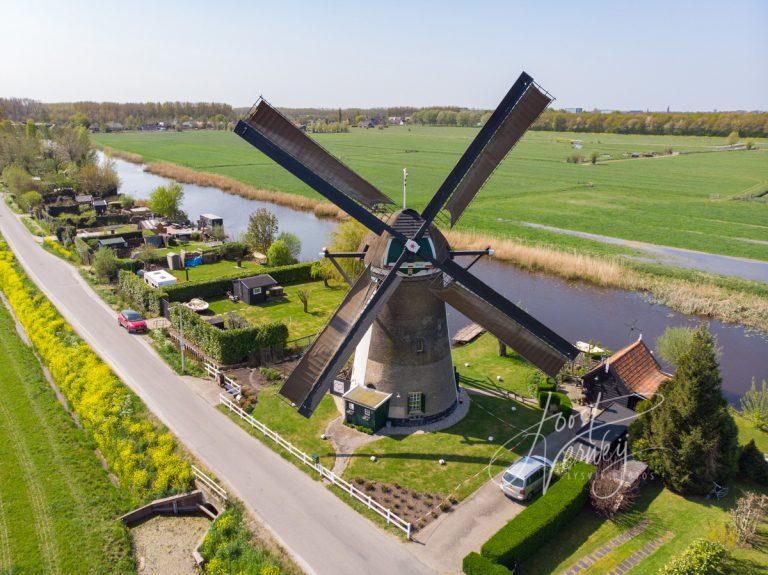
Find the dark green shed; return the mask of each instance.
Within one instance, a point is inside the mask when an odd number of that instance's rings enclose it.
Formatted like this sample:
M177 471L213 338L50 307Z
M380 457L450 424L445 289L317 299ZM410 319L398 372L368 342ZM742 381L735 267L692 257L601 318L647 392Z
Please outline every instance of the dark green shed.
M351 388L342 396L345 403L345 422L352 425L361 426L375 432L386 424L388 416L390 394L361 386Z

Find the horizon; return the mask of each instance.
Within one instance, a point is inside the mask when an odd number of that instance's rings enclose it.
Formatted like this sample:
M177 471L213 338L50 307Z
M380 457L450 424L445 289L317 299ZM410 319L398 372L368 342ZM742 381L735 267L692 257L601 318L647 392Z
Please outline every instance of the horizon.
M360 108L393 107L392 102L408 101L412 107L459 106L474 109L493 109L520 72L525 70L555 97L559 108L708 112L768 110L768 75L763 70L768 41L761 27L768 18L768 4L755 0L740 0L727 6L686 1L670 6L658 0L649 0L640 12L593 1L577 6L563 1L543 8L524 5L512 8L495 0L474 4L471 12L457 2L411 6L399 1L362 6L344 0L334 2L332 10L302 0L255 8L240 0L223 0L213 11L201 2L154 4L141 0L127 8L118 3L83 0L65 5L48 0L12 3L3 10L7 21L34 24L35 42L30 42L25 24L11 27L0 38L0 47L16 56L0 60L3 96L28 98L48 103L87 101L119 103L157 101L226 102L236 108L247 107L261 95L285 108ZM738 39L728 35L738 29Z

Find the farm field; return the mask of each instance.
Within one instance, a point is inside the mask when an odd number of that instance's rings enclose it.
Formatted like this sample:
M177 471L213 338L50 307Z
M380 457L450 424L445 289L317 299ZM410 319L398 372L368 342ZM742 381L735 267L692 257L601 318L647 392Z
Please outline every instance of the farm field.
M91 444L65 411L47 382L31 349L24 344L16 332L13 320L4 306L0 304L0 392L3 399L0 405L0 573L134 573L135 569L128 531L116 518L127 510L127 501L113 485L99 463Z
M768 260L768 204L758 201L740 201L731 199L747 191L755 194L768 189L768 154L765 140L756 140L758 151L713 152L715 146L725 145L725 138L541 132L529 132L513 153L495 173L462 218L459 228L538 243L607 254L629 251L623 248L528 227L530 223L721 254ZM315 134L315 139L399 203L402 191L402 167L409 168L408 202L418 209L427 202L476 133L474 128L402 126L378 130L353 129L347 134ZM198 132L93 134L95 143L142 155L146 162L171 162L202 171L228 176L259 188L293 193L318 198L313 191L230 132L202 131ZM588 159L593 151L613 158L595 165L566 163L566 157L576 152L569 143L573 139L583 140L583 148L577 152ZM662 152L670 148L682 154L652 158L621 159L624 153L653 151Z

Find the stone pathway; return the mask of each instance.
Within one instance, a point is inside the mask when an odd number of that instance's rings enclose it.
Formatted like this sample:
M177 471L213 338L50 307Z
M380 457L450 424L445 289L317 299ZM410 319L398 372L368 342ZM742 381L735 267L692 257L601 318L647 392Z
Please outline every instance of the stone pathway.
M369 435L348 427L343 424L343 417L338 417L330 422L327 426L325 432L332 444L335 452L335 457L333 471L336 475L341 476L355 452L358 448L381 438L381 435Z
M656 551L660 547L675 535L669 531L662 536L648 543L619 564L616 568L611 571L608 575L623 575L632 569L645 559Z
M582 558L574 565L562 573L566 575L574 575L590 567L600 559L621 545L643 532L650 523L649 519L644 519L634 526L620 534L592 553Z

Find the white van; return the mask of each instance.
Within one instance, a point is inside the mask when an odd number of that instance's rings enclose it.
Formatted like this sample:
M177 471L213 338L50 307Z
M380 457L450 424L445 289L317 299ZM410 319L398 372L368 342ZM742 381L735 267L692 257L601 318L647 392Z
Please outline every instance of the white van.
M504 494L511 498L523 501L531 498L535 492L540 491L543 487L546 475L551 470L552 462L541 456L526 456L519 459L503 473L501 487Z

